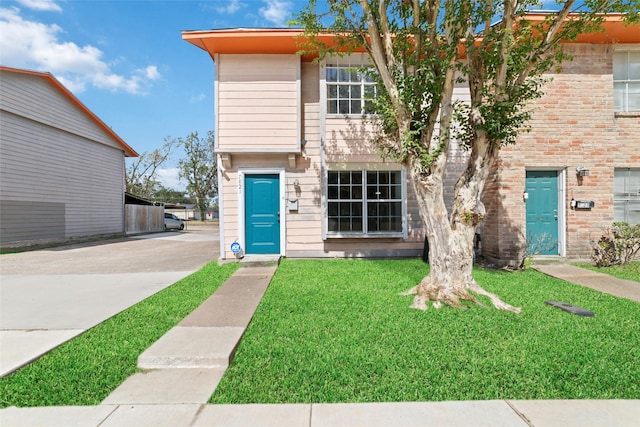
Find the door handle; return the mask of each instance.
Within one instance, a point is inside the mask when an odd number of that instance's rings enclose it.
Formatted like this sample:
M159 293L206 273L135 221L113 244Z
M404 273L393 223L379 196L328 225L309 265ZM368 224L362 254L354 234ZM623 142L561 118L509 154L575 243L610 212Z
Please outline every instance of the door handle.
M557 220L558 218L558 213L557 209L554 209L554 219Z

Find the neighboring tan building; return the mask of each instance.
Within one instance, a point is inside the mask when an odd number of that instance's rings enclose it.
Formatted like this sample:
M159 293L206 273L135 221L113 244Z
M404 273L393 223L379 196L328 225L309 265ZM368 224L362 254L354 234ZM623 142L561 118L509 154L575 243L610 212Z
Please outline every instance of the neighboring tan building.
M541 247L544 255L565 257L573 259L589 259L593 251L593 243L598 241L606 227L617 221L640 224L640 25L625 26L618 17L609 17L605 25L605 32L582 36L578 43L566 44L565 49L574 59L563 64L561 74L550 74L545 87L545 95L537 102L530 132L521 135L517 145L501 150L500 161L487 182L483 199L488 213L482 232L483 256L495 262L513 265L521 259L525 235L535 244L536 236L545 235L558 243L555 247Z
M370 130L361 117L366 108L363 95L374 88L366 78L353 72L354 67L367 63L365 54L329 58L319 63L297 54L296 37L303 33L299 30L234 29L183 32L183 39L208 52L214 60L215 122L216 148L219 160L220 226L220 252L223 259L246 254L278 254L290 257L351 257L416 256L422 252L424 239L416 203L402 165L383 160L367 142ZM636 90L640 78L640 34L638 26L624 27L617 16L607 21L604 33L584 37L566 47L575 54L574 61L564 65L564 72L547 85L547 95L538 102L532 132L522 135L519 145L504 150L495 175L488 180L484 198L487 214L481 237L484 255L493 262L514 265L522 259L527 233L546 233L557 242L550 255L575 258L589 257L591 241L599 239L603 227L618 219L638 222L640 178L640 93ZM446 178L450 189L460 173L465 153L453 146ZM596 202L592 209L572 209L571 200ZM457 99L469 98L466 86L456 90ZM589 176L576 177L576 167L589 168ZM557 197L540 201L539 193L553 193ZM451 190L445 199L451 202Z
M0 241L2 248L60 241L91 236L125 233L124 201L125 157L134 157L138 154L50 74L4 67L0 67Z

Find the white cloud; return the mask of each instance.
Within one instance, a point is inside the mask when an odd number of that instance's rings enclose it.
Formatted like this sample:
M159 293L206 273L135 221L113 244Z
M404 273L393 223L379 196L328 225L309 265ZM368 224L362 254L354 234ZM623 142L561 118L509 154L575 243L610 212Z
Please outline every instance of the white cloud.
M278 26L286 26L287 19L291 16L292 12L293 5L291 2L278 0L264 0L266 7L259 8L260 15L266 20Z
M41 11L48 11L61 12L62 8L53 0L18 0L18 3L30 9Z
M204 93L200 93L200 94L192 96L190 99L190 102L193 103L198 103L203 101L206 99L206 95Z
M179 172L178 168L168 168L166 169L160 169L157 171L158 179L164 187L176 190L185 190L186 186L179 177Z
M159 71L158 71L156 66L149 66L144 69L144 71L145 77L150 80L157 80L161 78Z
M215 9L220 13L229 14L233 14L235 13L246 6L246 4L241 2L240 0L231 0L224 6L220 6Z
M103 51L91 45L80 46L73 42L60 40L59 36L65 32L58 25L26 20L20 16L20 10L16 8L0 8L0 28L3 35L0 39L0 61L3 65L49 72L53 73L67 88L74 92L82 92L88 85L113 91L123 91L133 94L144 94L151 82L161 78L156 66L151 66L133 71L129 77L115 73L103 58Z

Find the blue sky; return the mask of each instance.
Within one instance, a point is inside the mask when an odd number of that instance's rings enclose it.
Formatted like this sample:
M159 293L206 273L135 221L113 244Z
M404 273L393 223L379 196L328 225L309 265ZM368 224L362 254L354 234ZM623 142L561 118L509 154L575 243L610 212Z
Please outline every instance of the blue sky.
M208 54L181 39L181 31L242 27L284 27L293 14L306 6L307 2L298 0L105 0L0 0L0 65L50 72L78 97L81 101L139 153L149 152L162 146L165 137L184 137L196 130L201 136L213 128L213 63ZM178 183L175 162L160 172L164 185L182 190L185 185ZM174 161L182 154L176 153Z
M288 0L175 0L171 1L129 0L96 1L92 0L1 0L0 5L0 64L5 66L50 72L68 88L91 110L139 153L148 152L160 147L166 137L184 137L196 130L201 136L213 128L213 63L208 54L181 39L181 31L239 27L284 27L293 14L306 5L306 1ZM173 164L168 164L162 175L165 185L181 190Z

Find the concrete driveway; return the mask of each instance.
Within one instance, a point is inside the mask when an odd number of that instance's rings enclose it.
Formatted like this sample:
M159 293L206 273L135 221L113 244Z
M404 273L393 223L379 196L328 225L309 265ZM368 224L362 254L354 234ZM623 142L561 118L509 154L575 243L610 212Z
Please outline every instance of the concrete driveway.
M68 340L196 271L209 262L218 258L219 238L217 227L190 225L187 231L169 232L58 247L14 254L0 255L0 376L4 376L32 361Z

